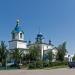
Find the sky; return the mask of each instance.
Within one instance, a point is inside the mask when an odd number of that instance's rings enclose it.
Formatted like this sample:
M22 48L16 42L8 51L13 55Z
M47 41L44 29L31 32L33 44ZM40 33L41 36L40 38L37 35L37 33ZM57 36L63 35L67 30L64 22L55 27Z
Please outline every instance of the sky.
M0 0L0 42L1 40L6 41L6 42L8 46L8 41L11 40L11 32L14 28L16 24L16 20L18 19L20 20L20 24L22 27L24 31L25 35L25 40L27 41L32 40L30 41L35 41L36 36L39 31L40 28L40 31L43 35L45 39L46 42L48 42L48 40L51 40L54 45L57 46L65 41L67 42L67 50L70 54L74 54L75 52L75 0Z

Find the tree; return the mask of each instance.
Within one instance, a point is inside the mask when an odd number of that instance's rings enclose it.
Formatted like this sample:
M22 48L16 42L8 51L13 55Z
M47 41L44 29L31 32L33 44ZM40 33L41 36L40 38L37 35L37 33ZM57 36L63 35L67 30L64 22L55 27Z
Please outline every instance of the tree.
M64 61L64 56L65 56L67 51L66 48L66 42L62 43L64 44L59 45L57 49L58 49L57 58L58 61Z
M0 60L2 64L2 66L6 66L6 61L8 50L6 48L5 42L3 41L1 41L0 48Z
M12 58L14 59L16 67L17 66L19 66L20 62L21 64L22 54L23 52L20 50L16 48L16 50L15 48L12 52Z
M27 54L24 54L22 58L22 63L24 64L28 64L30 60L30 56L28 52Z
M75 54L72 59L72 61L75 61Z
M58 62L59 61L63 61L64 59L64 55L62 51L58 50L57 57Z
M29 68L42 68L43 66L43 62L41 61L42 59L41 54L41 50L39 44L36 44L32 46L29 48Z
M53 54L51 49L48 53L48 58L49 62L51 62L53 57Z
M30 61L36 61L40 59L41 58L41 54L40 47L38 46L34 46L30 48L29 51Z

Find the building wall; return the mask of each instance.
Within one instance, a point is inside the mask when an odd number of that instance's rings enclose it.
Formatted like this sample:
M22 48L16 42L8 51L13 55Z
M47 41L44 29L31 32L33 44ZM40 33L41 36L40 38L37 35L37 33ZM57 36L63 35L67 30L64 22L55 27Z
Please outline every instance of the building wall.
M17 46L17 42L15 41L11 42L9 42L9 49L15 49Z
M53 49L54 46L45 44L41 44L42 46L43 51L44 50Z
M27 49L27 43L18 41L13 41L9 42L9 49L13 49L18 48Z
M23 42L21 42L17 41L17 48L22 48L27 49L27 43Z
M41 56L43 60L44 53L46 53L50 50L52 50L53 55L54 53L53 60L52 59L53 63L56 59L57 52L58 52L56 48L55 49L53 45L41 44L40 43L41 51Z

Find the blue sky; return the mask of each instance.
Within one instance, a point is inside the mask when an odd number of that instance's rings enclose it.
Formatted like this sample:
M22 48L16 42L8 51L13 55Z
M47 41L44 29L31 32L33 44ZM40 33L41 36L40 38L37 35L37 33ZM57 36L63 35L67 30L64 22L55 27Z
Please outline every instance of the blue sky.
M46 42L48 42L49 39L53 41L51 42L56 46L57 46L63 42L66 41L67 43L67 48L70 54L75 53L75 0L0 0L0 40L2 40L6 41L7 44L10 39L11 41L11 32L14 27L15 27L16 23L16 19L20 19L20 23L25 33L25 40L30 40L34 41L35 38L37 33L38 33L40 27L40 30L43 34Z

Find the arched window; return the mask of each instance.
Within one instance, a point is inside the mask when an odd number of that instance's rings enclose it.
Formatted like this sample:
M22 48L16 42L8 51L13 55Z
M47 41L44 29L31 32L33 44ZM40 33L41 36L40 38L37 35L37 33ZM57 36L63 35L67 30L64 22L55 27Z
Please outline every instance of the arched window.
M22 33L20 33L20 38L22 38Z

